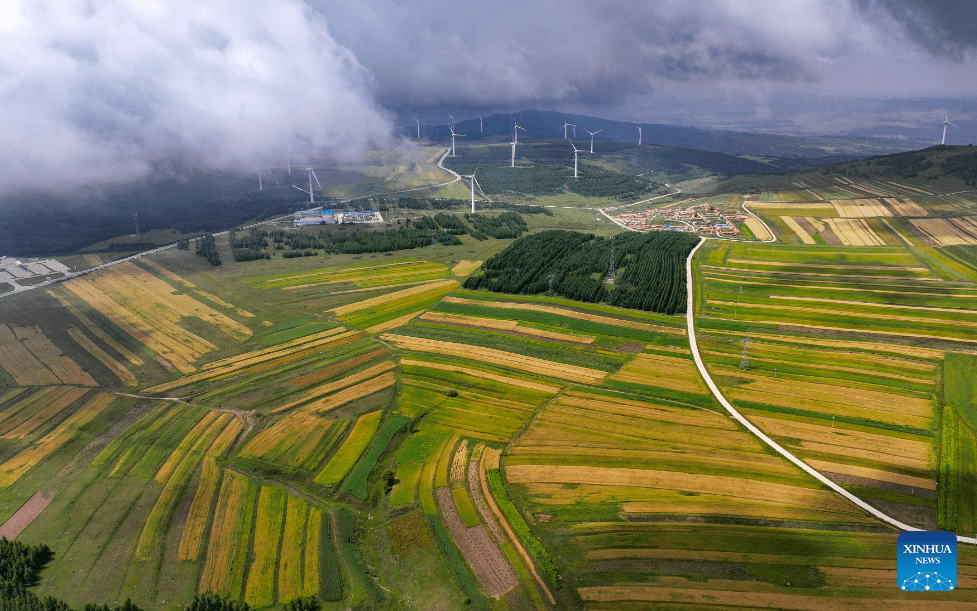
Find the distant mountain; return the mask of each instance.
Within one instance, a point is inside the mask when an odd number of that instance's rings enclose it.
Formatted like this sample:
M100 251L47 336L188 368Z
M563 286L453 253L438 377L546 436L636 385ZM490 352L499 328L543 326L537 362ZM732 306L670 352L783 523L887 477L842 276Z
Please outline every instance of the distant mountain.
M638 125L642 126L642 143L703 150L741 156L818 159L844 155L857 157L906 151L905 145L892 139L854 136L790 136L732 131L722 131L658 124L641 124L609 120L602 118L537 110L527 110L509 114L495 114L484 118L480 125L479 119L459 121L455 126L455 132L465 134L466 140L497 137L503 133L511 137L514 121L526 130L519 134L540 138L563 137L565 121L576 124L578 140L590 139L585 129L602 131L595 138L600 141L630 143L638 143ZM441 139L449 134L448 125L422 125L422 137ZM405 129L405 134L416 135L416 125Z

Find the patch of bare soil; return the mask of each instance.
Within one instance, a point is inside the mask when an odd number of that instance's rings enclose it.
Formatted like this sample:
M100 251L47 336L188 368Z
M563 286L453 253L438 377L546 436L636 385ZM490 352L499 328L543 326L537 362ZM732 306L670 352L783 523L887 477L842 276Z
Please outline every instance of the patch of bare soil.
M937 500L937 492L934 490L929 490L857 476L827 472L822 473L827 477L837 483L847 484L873 488L903 494L917 496L933 500Z
M463 525L448 487L437 488L437 495L443 518L452 538L477 577L483 588L490 596L499 597L513 589L519 584L513 571L499 549L489 536L483 525L467 528Z
M935 530L937 525L937 510L929 508L912 505L891 501L876 499L863 499L883 512L896 519L907 524L926 530Z
M625 353L632 354L637 354L644 348L645 344L640 342L632 341L627 341L620 349L620 351Z
M36 493L26 502L5 522L0 527L0 538L5 538L9 540L15 539L48 505L53 499L55 495L45 496L40 491Z

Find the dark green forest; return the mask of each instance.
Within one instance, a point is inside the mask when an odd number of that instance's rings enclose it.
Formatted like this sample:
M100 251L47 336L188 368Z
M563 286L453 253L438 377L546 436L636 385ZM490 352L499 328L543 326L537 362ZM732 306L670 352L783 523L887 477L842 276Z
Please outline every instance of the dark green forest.
M621 307L671 314L684 312L686 307L685 272L685 259L700 239L696 235L677 232L623 233L613 237L615 284L606 284L611 258L611 239L572 231L550 230L521 238L484 263L481 274L470 276L463 286L470 289L483 288L498 292L516 294L538 294L550 292L568 298L593 303L602 302Z

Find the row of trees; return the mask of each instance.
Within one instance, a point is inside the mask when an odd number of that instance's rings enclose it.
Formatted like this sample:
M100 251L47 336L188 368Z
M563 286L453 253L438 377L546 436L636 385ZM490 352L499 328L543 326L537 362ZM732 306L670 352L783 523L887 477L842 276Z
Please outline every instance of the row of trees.
M551 230L521 238L485 262L483 274L470 276L464 286L471 289L484 288L498 292L517 294L538 294L550 291L568 298L588 302L605 302L622 307L672 314L686 311L685 277L685 259L698 241L698 236L677 232L626 233L614 237L614 268L621 270L611 291L605 283L611 256L611 240L573 231Z
M465 218L473 229L472 235L478 238L475 232L499 239L510 239L517 238L527 231L528 227L524 219L517 212L507 211L495 217L491 217L476 213L465 213Z
M217 266L221 265L221 260L216 245L215 239L213 234L205 234L196 241L196 255L207 259L213 266Z

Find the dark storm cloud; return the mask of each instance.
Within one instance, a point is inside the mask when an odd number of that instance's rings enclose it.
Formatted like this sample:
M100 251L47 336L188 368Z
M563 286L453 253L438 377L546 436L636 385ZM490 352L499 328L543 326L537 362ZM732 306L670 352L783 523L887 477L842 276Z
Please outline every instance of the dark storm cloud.
M851 50L846 36L859 24L849 25L850 7L846 1L762 2L685 0L596 2L580 0L563 1L450 3L436 1L409 3L392 0L370 0L354 3L334 3L323 0L308 0L325 14L337 39L349 47L376 76L380 98L387 105L439 103L487 104L562 101L615 104L633 95L647 94L662 79L684 82L761 81L784 83L816 81L823 60L832 60Z
M858 4L862 12L870 18L889 17L900 25L902 31L931 52L946 55L959 60L963 58L966 51L977 48L977 4L972 0L858 0Z
M299 0L206 0L169 2L145 0L3 0L0 9L0 194L23 188L69 189L89 182L129 180L147 172L158 159L175 156L208 165L249 167L283 158L288 146L295 158L312 149L352 155L367 145L389 138L390 120L374 101L372 75L329 35L327 22Z

